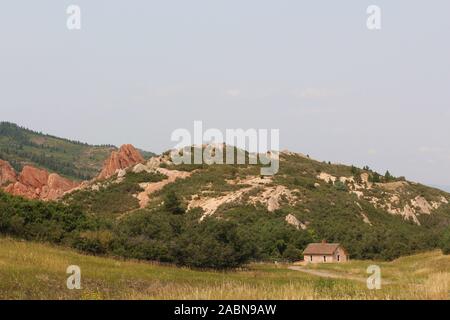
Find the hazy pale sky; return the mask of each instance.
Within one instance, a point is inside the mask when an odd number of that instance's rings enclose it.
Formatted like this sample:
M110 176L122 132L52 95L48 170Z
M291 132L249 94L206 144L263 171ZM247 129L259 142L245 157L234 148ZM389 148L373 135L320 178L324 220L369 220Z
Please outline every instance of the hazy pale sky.
M202 120L206 128L280 128L280 148L309 154L316 159L371 167L383 172L388 168L394 175L404 175L409 179L435 185L450 185L450 2L446 0L421 1L403 0L304 1L296 0L170 0L166 1L60 0L15 0L2 3L0 11L0 119L52 134L97 144L110 143L114 144L131 143L141 148L158 152L171 148L170 134L177 128L192 129L194 120ZM381 7L381 31L371 31L366 28L366 9L370 4ZM68 31L66 9L71 3L81 7L81 31Z

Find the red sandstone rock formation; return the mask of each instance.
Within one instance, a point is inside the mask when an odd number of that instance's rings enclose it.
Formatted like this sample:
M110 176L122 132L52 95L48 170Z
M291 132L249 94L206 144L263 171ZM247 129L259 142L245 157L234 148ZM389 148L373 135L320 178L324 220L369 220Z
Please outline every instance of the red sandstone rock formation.
M9 163L0 159L0 186L2 186L7 183L15 182L17 179L16 173Z
M27 166L24 166L18 178L18 181L24 185L36 188L41 188L45 185L47 184L48 176L49 176L48 172L44 170L38 169L34 167L26 165Z
M76 189L80 184L73 182L54 173L50 174L45 170L38 169L34 167L26 165L18 176L8 162L0 160L0 186L7 192L13 195L22 196L30 199L53 200L59 199L67 192ZM106 161L98 179L105 179L110 177L115 174L118 170L127 168L133 166L138 163L142 163L145 161L141 154L131 145L122 145L118 151L113 151L110 156Z
M57 174L53 173L48 176L48 177L46 186L43 187L41 195L41 198L45 199L52 200L60 198L67 192L77 187L79 184L68 179L62 177Z
M5 191L13 195L22 196L30 199L55 200L61 197L65 193L75 188L78 184L72 181L62 177L55 173L49 174L47 171L35 168L31 166L25 166L19 176L16 178L16 173L12 169L13 175L9 170L3 169L10 167L8 163L0 160L1 174L0 174L2 181L8 176L11 183L4 188ZM14 176L14 180L10 178Z
M127 145L122 145L118 151L113 151L110 156L105 162L102 170L97 179L105 179L110 177L117 173L118 170L127 168L135 165L139 163L143 163L145 161L141 154L130 144L125 144Z

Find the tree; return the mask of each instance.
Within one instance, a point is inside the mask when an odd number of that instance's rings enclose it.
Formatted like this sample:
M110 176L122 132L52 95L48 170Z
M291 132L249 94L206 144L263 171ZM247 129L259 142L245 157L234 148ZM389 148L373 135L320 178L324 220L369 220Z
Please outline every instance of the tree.
M182 214L186 211L181 207L181 203L178 197L174 191L169 191L166 195L164 199L164 208L169 212L173 214Z
M283 258L291 262L300 260L300 259L302 252L294 246L290 244L289 243L283 253Z
M276 247L280 255L283 255L284 251L285 251L287 246L284 240L280 239L276 241Z
M381 181L380 176L381 175L376 172L373 173L373 174L369 176L371 182L376 183L382 182Z
M390 174L389 170L387 170L384 176L386 182L388 182L394 179L394 177Z
M443 233L441 240L441 248L444 254L450 254L450 228Z
M256 244L252 241L244 234L238 231L238 225L232 222L219 220L215 218L207 218L200 223L196 223L178 238L174 247L174 255L176 258L176 263L182 265L199 268L212 268L219 269L236 268L248 262L255 254Z

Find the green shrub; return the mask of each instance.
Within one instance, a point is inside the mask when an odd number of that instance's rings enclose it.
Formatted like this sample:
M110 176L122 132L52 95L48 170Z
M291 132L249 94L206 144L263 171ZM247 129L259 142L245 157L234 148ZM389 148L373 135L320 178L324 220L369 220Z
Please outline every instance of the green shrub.
M185 210L181 207L181 203L178 197L175 192L171 190L165 195L164 200L164 208L169 212L173 214L181 214L185 212Z
M450 254L450 228L444 232L442 236L440 245L442 250L444 254Z

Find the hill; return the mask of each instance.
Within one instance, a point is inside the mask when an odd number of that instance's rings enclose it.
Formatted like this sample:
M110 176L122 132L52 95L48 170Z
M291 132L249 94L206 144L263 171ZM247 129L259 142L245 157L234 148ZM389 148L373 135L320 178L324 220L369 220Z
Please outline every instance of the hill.
M199 225L221 221L234 225L238 236L251 246L248 250L251 260L296 260L309 242L325 240L332 242L341 242L349 251L352 258L392 260L400 256L431 249L443 247L443 236L450 226L450 197L448 193L386 174L381 175L367 168L359 168L316 161L300 154L285 151L281 155L280 172L272 177L260 178L258 165L174 165L167 154L150 159L146 165L140 164L128 169L126 173L92 185L68 195L63 199L66 203L80 207L88 213L109 219L120 228L123 235L122 245L133 249L135 257L194 265L194 261L180 261L172 256L177 254L170 243L178 239L182 239ZM203 246L199 243L198 251ZM174 227L175 220L179 225Z
M23 128L15 124L7 122L0 122L0 159L7 161L13 166L16 171L21 171L24 165L32 165L64 176L76 180L87 180L97 176L102 168L104 162L113 150L118 149L112 145L89 145L89 144L57 137ZM155 154L143 151L144 156L151 156Z
M30 201L0 193L0 233L31 240L47 241L79 249L90 253L165 262L189 267L222 269L239 267L250 261L297 261L308 243L323 240L342 243L353 259L393 260L401 256L438 248L450 251L450 194L386 173L381 175L367 167L363 168L317 161L301 154L285 151L280 154L280 170L275 176L260 177L260 165L175 165L171 160L168 152L147 161L119 161L131 166L108 170L104 178L85 182L57 202ZM17 148L39 150L34 133L10 124L4 124L1 138L13 141ZM113 147L93 147L37 133L49 141L68 144L76 148L109 148ZM66 148L55 147L58 154L67 155ZM118 154L113 151L110 163L116 163ZM45 150L50 144L41 142ZM122 154L129 148L124 145Z
M390 262L356 261L341 265L326 265L314 266L319 270L332 268L340 275L340 279L323 278L287 269L289 265L277 264L251 264L242 270L231 272L199 271L167 265L162 265L83 255L68 249L36 243L0 238L0 299L449 299L450 279L450 256L443 256L440 252L436 251L406 257ZM366 267L374 263L380 266L384 283L380 290L368 290L363 282L345 279L351 276L367 277ZM81 290L68 290L66 286L67 277L66 270L69 265L78 265L81 270Z

